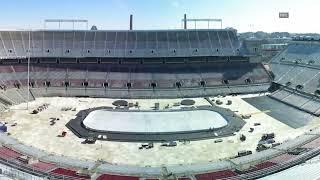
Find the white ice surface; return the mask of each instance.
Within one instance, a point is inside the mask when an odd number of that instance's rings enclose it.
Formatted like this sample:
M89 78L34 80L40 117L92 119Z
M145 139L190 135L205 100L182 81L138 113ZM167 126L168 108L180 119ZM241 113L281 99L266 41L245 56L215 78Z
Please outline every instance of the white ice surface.
M180 111L151 111L141 112L133 111L131 112L125 111L94 110L84 119L83 124L87 127L91 129L106 131L133 132L173 132L188 131L203 130L211 128L219 128L227 125L227 121L218 113L214 111L206 110Z

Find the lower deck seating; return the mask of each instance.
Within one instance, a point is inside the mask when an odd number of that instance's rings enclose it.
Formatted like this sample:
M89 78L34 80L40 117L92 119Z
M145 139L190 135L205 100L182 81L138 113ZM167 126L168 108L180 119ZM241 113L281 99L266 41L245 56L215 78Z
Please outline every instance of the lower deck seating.
M127 176L115 175L104 174L100 176L96 179L99 180L139 180L139 177L129 176Z
M269 95L272 98L287 104L294 107L311 114L318 116L320 115L320 98L294 90L287 88L282 88Z
M319 89L320 85L320 66L316 67L301 65L293 63L289 64L279 63L271 63L271 67L272 71L275 76L274 82L278 84L284 85L294 89L295 88L299 86L302 87L300 91L303 91L311 94L315 94L315 92Z
M179 177L178 180L191 180L191 178L187 177Z
M260 170L271 168L273 166L277 165L277 163L269 161L265 161L265 162L260 163L253 166L251 166L247 169L243 169L239 170L237 168L236 172L240 175L254 173Z
M302 148L315 148L320 147L320 138L318 138L302 146Z
M70 87L81 87L85 86L92 87L102 87L103 82L107 82L110 88L128 88L127 83L133 83L130 88L137 89L168 88L175 88L178 82L182 88L188 88L206 86L214 86L226 84L229 85L235 85L253 83L266 83L270 82L269 75L262 65L258 63L240 62L231 62L233 63L191 64L180 64L138 65L96 64L32 64L30 70L30 85L33 87L58 86L56 87L66 86L66 81ZM0 85L8 88L18 86L27 86L27 69L23 63L18 65L1 65L3 69L17 69L17 71L4 71L0 73ZM157 84L154 87L150 86L151 83ZM101 82L100 86L95 82Z
M19 104L25 102L27 102L28 98L29 98L30 101L35 99L35 98L31 92L28 92L28 89L24 87L20 87L22 88L13 88L5 90L1 92L0 93L0 103L4 105L5 107L8 106L15 104ZM29 97L28 95L29 93ZM1 106L0 108L1 110Z
M195 179L202 180L213 180L226 178L231 177L237 176L237 173L234 172L230 170L224 170L222 171L213 172L211 173L199 174L195 176L197 178Z
M70 177L81 179L90 179L90 177L88 176L82 175L78 175L75 170L73 170L62 168L57 168L51 171L50 172L54 174L65 176Z
M55 164L44 162L40 161L32 164L30 165L37 170L44 172L48 172L48 171L52 170L57 167Z
M296 155L292 155L285 153L287 154L283 154L279 156L273 158L269 160L269 162L276 163L284 163L291 160L296 157Z
M28 85L27 71L26 64L8 65L1 65L3 69L8 69L0 74L0 85L6 93L4 99L8 99L11 104L18 104L26 101L28 94L25 90L21 90L29 85L31 89L37 89L41 88L46 89L41 94L50 92L52 88L75 88L92 89L94 88L102 90L103 97L109 97L108 92L113 94L120 90L125 92L117 92L123 97L134 97L136 92L127 92L130 90L136 90L148 97L157 97L156 90L160 95L162 90L178 91L174 93L163 92L169 97L179 97L183 96L192 97L206 94L211 95L235 93L256 93L255 89L249 87L253 86L270 84L271 80L268 73L261 63L237 62L218 62L220 63L197 64L141 64L137 65L119 64L31 64L30 70L30 80ZM90 92L83 92L79 93L75 93L79 96L95 96ZM223 91L218 93L209 90L217 87L217 91ZM62 95L66 92L58 92L54 95ZM262 91L266 91L269 87L259 86L264 88ZM29 97L33 98L33 93L29 93ZM182 93L179 90L187 90ZM36 98L38 93L34 93ZM136 97L141 97L141 94Z
M267 161L256 165L255 166L255 170L259 170L271 167L277 164L278 163Z
M0 158L7 160L8 159L16 159L22 156L23 155L15 151L5 147L0 147Z

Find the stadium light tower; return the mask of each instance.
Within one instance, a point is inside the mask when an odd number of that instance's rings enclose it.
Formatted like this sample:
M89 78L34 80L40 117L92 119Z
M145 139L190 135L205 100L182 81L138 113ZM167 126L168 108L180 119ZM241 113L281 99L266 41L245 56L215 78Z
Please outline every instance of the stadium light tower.
M222 29L222 19L214 19L210 18L206 19L190 19L186 18L186 14L185 13L183 20L182 18L182 22L184 23L184 29L187 29L187 22L194 22L195 28L195 30L197 26L197 22L207 22L208 24L208 30L210 26L210 22L219 22L220 24L220 29Z
M78 19L45 19L44 22L44 29L46 29L47 25L47 23L58 23L59 28L60 30L61 24L61 23L66 22L68 23L72 23L73 29L74 31L75 23L85 23L86 25L86 30L88 30L88 20Z
M27 94L27 110L29 110L29 104L30 94L29 96L30 92L30 65L31 49L31 31L32 31L30 28L28 35L29 42L28 47L29 45L28 52L28 56L27 69L28 73L27 71L27 89L28 93Z

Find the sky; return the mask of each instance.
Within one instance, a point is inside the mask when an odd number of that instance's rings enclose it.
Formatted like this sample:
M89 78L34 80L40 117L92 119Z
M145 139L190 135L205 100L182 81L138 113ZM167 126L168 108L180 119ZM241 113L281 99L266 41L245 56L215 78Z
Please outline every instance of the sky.
M316 21L320 18L320 0L1 0L0 25L0 29L44 29L44 19L85 19L89 21L89 27L95 25L100 29L129 29L129 15L133 14L133 24L134 29L173 29L182 28L181 20L186 12L188 18L215 18L222 19L223 28L232 27L238 30L238 32L257 31L273 32L288 31L286 32L306 33L313 32L320 33L320 23ZM289 12L289 19L279 19L279 12ZM204 28L208 28L207 22L197 23L197 29ZM46 28L51 29L56 29L59 27L57 23L49 23ZM73 28L71 23L63 23L60 28L67 29ZM220 24L213 22L209 24L209 28L220 28ZM77 23L75 29L86 29L85 24ZM195 28L194 23L190 22L187 28Z

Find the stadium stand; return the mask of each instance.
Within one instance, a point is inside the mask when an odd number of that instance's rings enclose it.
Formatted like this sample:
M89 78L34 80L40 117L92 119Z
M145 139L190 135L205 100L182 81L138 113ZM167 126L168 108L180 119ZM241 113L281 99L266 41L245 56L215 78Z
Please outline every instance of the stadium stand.
M309 142L302 146L302 148L315 148L319 147L320 143L320 138L318 138L314 140L310 142Z
M237 172L236 174L234 171L228 170L222 170L224 171L220 171L209 173L195 175L195 176L197 179L206 180L221 179L230 177L237 176Z
M280 121L292 127L297 128L302 126L314 119L320 115L320 101L319 96L320 92L319 87L320 77L319 64L320 43L317 41L292 41L287 47L271 60L270 65L272 71L271 74L274 78L273 85L270 89L272 93L265 97L252 98L249 102L259 108L267 108L273 111L269 115L276 118ZM282 112L284 110L293 116L288 116ZM295 121L295 119L299 119L299 121Z
M35 163L32 163L31 165L32 167L40 171L47 172L48 172L56 168L57 166L55 164L39 161Z
M52 174L63 175L68 177L72 177L80 179L90 179L90 176L84 175L78 175L76 171L74 170L67 169L63 168L57 168L51 171Z
M237 179L246 178L250 179L258 177L262 177L273 172L277 172L282 169L290 167L307 159L316 155L320 153L319 147L314 145L317 145L319 141L319 137L314 135L306 134L300 137L305 140L301 141L294 141L295 146L303 146L303 144L313 149L301 155L290 155L286 153L279 155L278 152L280 151L275 151L278 155L274 156L275 155L270 155L272 158L266 161L264 160L254 166L253 171L248 172L244 174L238 174L232 170L234 166L224 170L221 170L221 164L218 161L216 168L220 169L214 172L208 173L195 173L193 168L189 178L189 176L183 176L179 178L182 179L194 179L194 177L199 180L214 179ZM73 168L69 168L61 167L61 165L65 163L61 162L52 162L50 163L39 160L40 161L29 164L22 163L18 160L21 156L25 156L25 154L12 149L7 147L0 147L0 161L5 160L1 163L9 163L11 166L29 173L36 175L40 177L48 177L62 179L90 179L90 176L77 173L79 171ZM107 172L103 174L98 176L97 179L140 179L149 179L147 178L141 178L137 176L119 175L113 175ZM286 145L283 150L290 149L293 147L290 145ZM21 145L15 145L16 148L21 147ZM251 154L252 157L256 156L255 154ZM126 173L128 169L129 170L127 165L126 167ZM305 143L306 139L310 142ZM255 163L258 160L254 158ZM263 156L262 158L264 159L267 157ZM42 156L48 156L43 154ZM281 163L281 166L277 165ZM181 167L177 168L180 169Z
M314 96L304 93L294 90L287 88L282 88L278 90L269 95L269 96L273 98L289 105L295 107L300 110L307 112L314 115L319 116L320 114L320 100L318 97Z
M193 97L203 95L210 95L236 93L254 93L258 91L266 91L271 81L270 76L261 63L250 62L248 57L243 56L239 51L241 44L234 29L221 29L217 30L209 29L207 30L162 30L146 31L142 30L124 31L34 31L0 31L1 42L0 51L0 72L0 85L5 89L15 88L19 89L29 85L32 89L28 94L34 98L33 94L42 96L63 95L116 97L119 93L122 97L180 97L184 96ZM18 99L14 96L9 96L15 92L6 94L13 104L24 102L26 92L17 91ZM30 80L28 85L28 69L27 62L30 62ZM145 90L142 94L133 90ZM61 90L57 90L51 87L56 87ZM167 89L163 93L161 89Z
M23 155L15 151L5 147L0 147L0 157L4 159L9 159L13 160L11 159L16 159L21 156Z
M275 163L283 163L291 160L295 158L296 157L295 155L291 155L286 153L287 154L283 154L279 156L273 158L269 160L270 162Z
M179 177L178 180L191 180L191 178L187 177Z
M255 165L255 171L258 170L259 170L271 167L275 165L276 165L276 163L268 161Z
M115 175L104 174L100 176L96 179L99 180L139 180L139 177L129 176L127 176Z
M186 64L154 65L127 66L100 64L81 65L63 64L32 64L30 74L30 81L29 85L32 89L57 87L66 88L102 88L124 90L124 91L138 89L150 90L151 94L154 90L169 89L174 90L179 89L198 88L200 92L203 88L209 88L227 86L231 88L234 86L242 85L244 90L237 88L233 88L232 93L257 92L253 89L255 85L269 84L270 80L269 75L261 64L241 62L235 63L219 63L203 65L190 65ZM0 74L2 80L1 85L8 89L7 95L15 104L23 102L28 93L22 88L27 86L27 70L26 65L12 65L8 66L4 65L8 69L13 69L17 71L8 71ZM268 87L260 86L260 91L266 91ZM197 96L199 93L190 94L190 96ZM9 89L11 88L19 89L18 91ZM231 93L227 91L222 94ZM16 94L20 97L18 100Z
M223 56L233 56L238 54L237 48L239 48L240 43L234 30L227 30L173 30L143 31L139 30L127 31L34 31L30 32L26 31L1 31L0 35L2 43L0 49L1 49L0 56L8 58L15 57L26 57L29 52L29 33L30 35L32 50L32 57L122 57L181 57L210 55Z
M272 71L275 75L274 82L291 88L311 94L316 94L317 90L319 90L320 84L319 86L320 70L319 72L320 64L319 56L320 54L320 43L316 41L308 42L303 41L299 42L294 40L287 48L282 51L282 52L272 59L271 63Z

